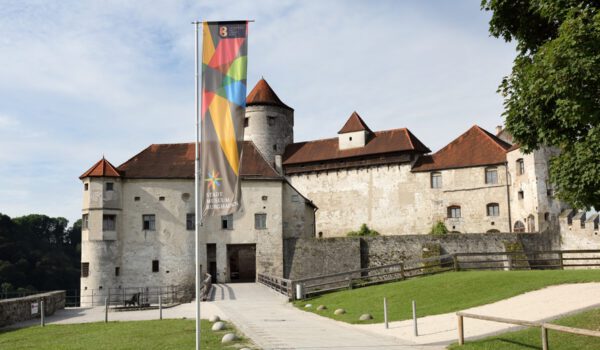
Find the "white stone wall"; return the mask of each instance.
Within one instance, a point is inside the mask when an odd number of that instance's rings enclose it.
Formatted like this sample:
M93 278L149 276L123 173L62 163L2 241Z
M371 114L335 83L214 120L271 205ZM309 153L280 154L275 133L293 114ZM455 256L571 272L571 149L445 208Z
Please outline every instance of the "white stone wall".
M288 178L293 186L313 201L319 209L316 214L317 235L321 231L323 237L345 236L349 231L356 230L363 223L385 235L428 233L434 223L438 220L445 221L449 230L465 233L479 233L494 229L504 232L508 232L508 207L505 165L497 166L498 184L485 184L485 167L480 167L446 170L441 171L443 184L441 189L431 189L430 172L413 173L409 164L397 165L293 175ZM461 205L462 219L447 219L447 208L451 205ZM496 217L487 217L487 203L499 203L500 215Z
M566 204L558 200L552 193L553 187L549 180L549 172L548 165L551 157L558 152L550 148L543 148L526 155L519 149L512 151L507 154L507 161L510 174L511 190L510 194L512 223L513 227L517 220L522 222L525 226L526 232L533 232L544 231L548 229L557 230L559 225L558 217L562 210L568 207ZM517 159L523 159L525 172L522 174L518 174L517 163ZM523 198L519 199L519 191L523 191ZM531 218L533 218L533 225L531 225ZM550 196L548 193L549 189L551 192Z
M354 132L350 132L341 134L338 135L338 139L339 149L342 150L360 147L364 147L366 143L367 135L367 131L358 131Z
M253 141L257 148L263 155L270 165L274 165L275 159L275 155L283 155L286 146L293 143L293 132L294 120L293 111L281 107L271 106L247 106L245 116L249 125L244 130L244 140Z
M302 194L286 182L283 187L282 203L283 211L283 225L284 239L291 238L309 238L315 236L315 223L314 208L308 204L308 200L302 196Z

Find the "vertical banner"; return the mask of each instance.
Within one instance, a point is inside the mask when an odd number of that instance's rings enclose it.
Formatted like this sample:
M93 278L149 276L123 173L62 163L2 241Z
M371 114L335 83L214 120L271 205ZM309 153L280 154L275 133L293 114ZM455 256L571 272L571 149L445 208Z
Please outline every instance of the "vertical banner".
M201 187L203 216L227 215L235 212L240 208L241 200L240 163L242 151L246 98L247 44L248 21L236 21L234 22L204 22L203 27L202 72L202 131L201 154L202 158L201 175Z

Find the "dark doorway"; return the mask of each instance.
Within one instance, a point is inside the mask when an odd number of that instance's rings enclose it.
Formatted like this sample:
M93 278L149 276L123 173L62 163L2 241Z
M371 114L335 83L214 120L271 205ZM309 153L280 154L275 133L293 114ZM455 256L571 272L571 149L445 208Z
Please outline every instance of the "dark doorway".
M217 283L217 273L216 252L216 244L207 244L207 254L208 272L211 276L212 278L212 283Z
M235 245L227 245L227 252L229 265L230 281L233 282L255 282L256 278L256 244L237 244Z

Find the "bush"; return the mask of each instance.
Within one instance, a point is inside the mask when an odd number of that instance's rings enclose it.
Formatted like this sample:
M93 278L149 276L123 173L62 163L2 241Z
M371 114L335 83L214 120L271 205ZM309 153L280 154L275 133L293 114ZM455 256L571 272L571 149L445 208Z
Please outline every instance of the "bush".
M438 220L432 227L430 231L430 234L435 235L444 235L448 233L449 232L447 228L444 223L440 220Z
M363 223L358 231L351 231L347 233L348 238L349 237L355 237L374 236L379 236L379 234L377 231L370 229L367 225Z

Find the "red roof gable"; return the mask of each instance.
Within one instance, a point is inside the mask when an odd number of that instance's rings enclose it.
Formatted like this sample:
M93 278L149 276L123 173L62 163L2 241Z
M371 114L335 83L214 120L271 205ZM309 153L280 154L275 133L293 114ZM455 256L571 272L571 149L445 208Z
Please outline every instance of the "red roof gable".
M259 105L268 105L282 107L290 110L294 110L282 102L264 78L261 78L249 94L246 100L246 106Z
M119 177L121 176L118 170L108 161L104 157L96 163L88 170L79 177L81 179L88 177Z
M506 162L506 154L511 145L476 125L475 125L443 148L430 156L421 157L417 163L413 168L413 171L426 171L447 169L500 164Z
M402 152L406 152L429 153L431 151L423 144L406 128L374 132L367 144L363 147L359 147L350 149L340 150L338 138L325 139L306 142L295 143L287 146L284 156L284 164L286 165L315 162L330 160L337 160L347 158L359 157Z
M151 145L118 167L125 178L194 178L195 147L194 143L182 143L178 144L155 144ZM272 168L258 151L253 143L246 140L243 144L243 153L241 163L241 176L247 178L280 178L281 176Z
M358 114L355 110L340 131L337 133L339 134L360 131L365 131L372 132L370 129Z

